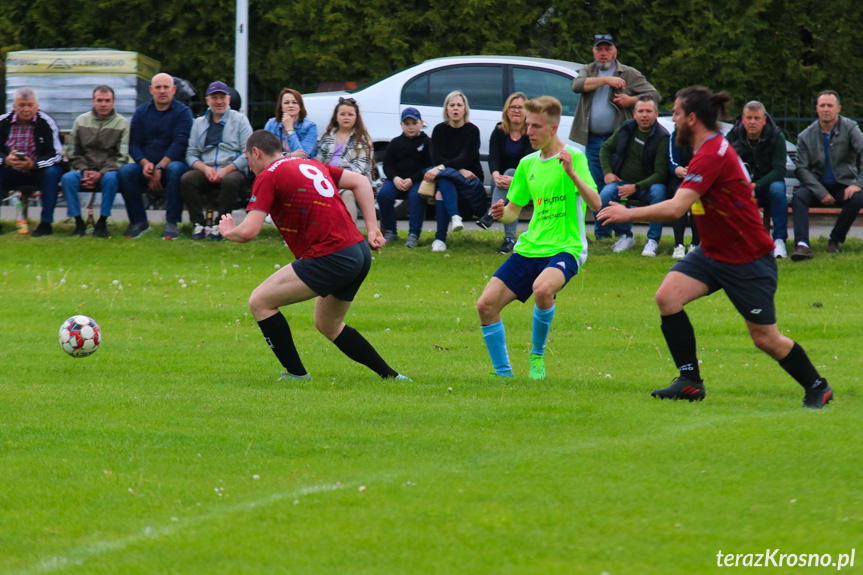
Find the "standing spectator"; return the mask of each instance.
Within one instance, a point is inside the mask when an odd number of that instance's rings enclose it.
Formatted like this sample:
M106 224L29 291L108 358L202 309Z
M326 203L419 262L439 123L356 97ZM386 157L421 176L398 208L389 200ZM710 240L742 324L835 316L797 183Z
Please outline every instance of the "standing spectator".
M111 86L101 85L94 89L91 102L92 110L81 115L75 120L71 134L73 148L69 160L72 170L62 176L62 185L68 208L68 216L76 219L74 235L85 236L86 226L81 214L79 189L92 190L101 189L100 219L96 222L93 232L93 237L108 238L106 223L111 211L118 188L118 169L128 162L129 121L114 110L115 94Z
M578 102L569 138L585 147L589 166L595 182L599 185L604 181L602 168L599 157L599 151L603 143L627 120L633 118L633 109L639 95L649 95L657 102L661 101L659 93L637 69L623 65L617 61L617 49L611 34L596 34L594 38L593 48L594 62L581 68L576 79L572 83L572 91L581 95ZM611 238L611 230L596 222L594 228L596 239Z
M47 114L39 110L37 95L32 89L22 88L16 91L13 98L13 111L0 116L0 185L0 193L20 185L39 185L42 196L42 206L41 221L32 235L36 237L52 234L53 214L57 199L61 173L62 147L58 128L54 120Z
M669 139L669 164L668 168L669 174L666 193L666 197L670 199L675 195L688 171L688 167L693 155L692 147L687 143L677 144L677 132L675 128ZM674 237L675 247L672 254L672 259L682 259L686 254L686 249L684 245L685 229L690 226L692 236L689 251L693 251L700 243L700 238L695 220L690 209L685 214L671 222Z
M469 122L469 104L465 94L454 90L445 99L443 110L444 122L435 126L432 135L431 159L435 166L425 172L423 180L436 183L436 202L437 228L431 251L441 252L446 250L447 226L454 232L463 230L463 220L459 212L462 208L478 218L484 215L488 205L483 182L483 173L480 162L480 133L478 128Z
M191 169L181 177L180 186L183 199L194 227L191 240L200 240L205 238L204 198L218 192L218 213L231 213L247 181L246 176L248 162L245 156L245 144L253 131L247 118L242 114L230 108L229 88L225 83L217 81L209 84L205 98L208 108L205 115L194 120L186 153L186 162ZM208 237L212 240L222 240L218 227L214 227Z
M151 192L160 193L164 190L166 197L166 219L164 239L173 240L178 238L178 225L182 217L182 201L180 191L180 178L189 169L184 160L193 119L190 108L174 99L176 88L173 77L168 74L162 73L153 76L149 90L154 100L138 106L132 117L130 136L130 154L134 162L121 167L118 172L121 193L124 197L130 224L125 236L135 239L150 230L144 205L141 185L145 183Z
M819 119L799 134L796 162L796 174L802 185L795 190L792 202L795 241L796 245L791 257L794 262L813 258L813 254L809 244L809 225L808 208L813 205L836 206L842 210L831 233L827 249L828 253L838 253L863 204L863 135L857 123L839 115L841 108L839 95L834 91L824 91L817 97L816 108Z
M492 191L492 203L502 200L507 202L506 198L516 167L522 158L533 151L527 133L524 108L527 98L524 93L516 92L508 97L503 109L503 118L493 131L490 138L488 163L493 182ZM515 245L517 220L504 225L504 240L496 252L502 254L511 253ZM477 225L485 229L489 229L494 220L490 213L479 219Z
M787 238L788 204L784 179L786 163L786 144L784 135L767 114L763 104L757 101L750 101L744 105L743 112L726 136L742 161L755 185L755 194L760 206L769 208L773 226L774 258L787 258L786 242Z
M288 157L314 158L316 154L318 137L316 124L308 118L301 94L297 91L289 88L283 88L279 95L274 117L267 121L265 129L278 137L283 150Z
M625 203L632 200L645 202L652 205L666 200L665 184L668 166L669 134L657 121L658 111L656 102L649 96L640 96L635 107L635 119L626 121L603 145L600 152L605 184L600 194L603 207L608 206L611 201ZM620 239L613 246L613 252L620 252L631 248L635 243L631 223L612 226ZM650 223L647 235L648 239L641 255L647 257L656 257L662 230L662 223Z
M374 163L373 157L374 151L370 136L364 126L357 103L353 98L344 98L340 97L326 130L319 143L318 160L324 163L364 175L371 183ZM358 217L356 199L353 190L346 189L338 191L355 225Z
M405 244L406 248L415 248L419 238L426 211L427 201L417 193L423 177L423 171L430 163L430 138L422 131L423 123L420 112L416 108L408 107L402 111L400 124L403 134L393 139L387 147L383 168L386 178L378 194L378 200L385 239L389 244L398 238L394 204L396 197L407 195L410 205L409 233Z

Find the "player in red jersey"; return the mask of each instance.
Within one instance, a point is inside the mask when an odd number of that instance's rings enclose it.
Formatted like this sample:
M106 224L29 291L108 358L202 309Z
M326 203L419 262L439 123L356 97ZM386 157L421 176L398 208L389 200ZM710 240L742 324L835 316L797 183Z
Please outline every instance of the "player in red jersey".
M287 322L279 307L315 298L314 324L316 328L350 358L370 368L383 378L408 379L392 369L361 334L343 321L354 297L370 269L371 255L369 246L377 250L386 243L377 225L371 184L365 176L307 159L283 157L279 138L264 130L258 130L248 139L245 151L251 170L257 175L245 219L236 226L230 213L223 215L218 226L223 237L241 244L250 241L259 234L268 213L297 260L278 270L255 289L250 297L249 306L267 342L285 369L280 379L311 379L300 359ZM338 194L339 189L353 190L366 224L369 242L359 233Z
M701 245L676 263L665 277L655 296L661 315L661 328L680 375L666 388L654 390L651 395L660 398L700 400L706 395L699 370L694 330L684 309L688 303L722 289L743 317L755 345L778 362L805 390L803 407L819 409L832 399L832 391L826 380L821 377L801 346L780 332L776 325L774 298L778 276L777 267L772 254L773 242L761 223L751 181L739 158L717 128L717 116L723 112L729 96L725 93L714 94L704 86L694 86L679 92L674 103L673 114L679 145L691 145L695 151L686 176L674 197L658 204L630 209L614 203L597 214L603 224L633 221L673 221L691 209L701 237Z

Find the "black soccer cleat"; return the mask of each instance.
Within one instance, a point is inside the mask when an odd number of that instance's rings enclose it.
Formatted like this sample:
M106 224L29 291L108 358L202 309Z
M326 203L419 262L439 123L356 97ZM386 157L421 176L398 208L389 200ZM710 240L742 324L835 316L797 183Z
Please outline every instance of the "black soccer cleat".
M651 394L654 398L675 400L682 399L693 401L700 401L705 398L706 392L703 381L696 381L681 376L673 380L669 387L653 390Z
M832 390L826 380L820 380L820 383L813 387L806 390L803 402L803 407L811 409L821 409L823 406L828 404L833 398Z

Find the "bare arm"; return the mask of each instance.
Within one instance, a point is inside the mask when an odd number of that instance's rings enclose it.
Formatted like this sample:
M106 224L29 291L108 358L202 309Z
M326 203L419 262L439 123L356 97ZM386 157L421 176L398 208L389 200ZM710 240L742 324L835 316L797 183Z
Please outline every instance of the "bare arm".
M219 231L223 237L238 243L245 243L250 241L256 237L260 232L267 215L267 213L260 210L252 210L247 213L245 218L239 226L235 225L232 215L229 213L222 215L219 223Z
M356 202L362 212L367 231L367 238L370 245L373 249L379 249L385 245L385 242L377 224L377 220L374 205L374 196L370 181L366 176L352 172L348 170L344 170L338 184L339 189L349 189L353 191L355 196Z
M505 224L511 223L517 221L523 207L510 201L505 207L504 204L504 200L500 198L491 208L491 212L494 219Z
M688 188L679 188L672 198L650 206L630 208L614 202L599 212L596 217L605 225L612 223L622 223L634 221L659 222L672 221L684 215L701 196L695 191Z
M578 175L573 167L573 157L569 151L565 149L559 154L559 160L567 175L574 184L581 195L588 203L592 210L596 211L601 208L601 200L599 195L595 189L587 185ZM586 160L581 153L578 161L583 162L583 168L586 169Z

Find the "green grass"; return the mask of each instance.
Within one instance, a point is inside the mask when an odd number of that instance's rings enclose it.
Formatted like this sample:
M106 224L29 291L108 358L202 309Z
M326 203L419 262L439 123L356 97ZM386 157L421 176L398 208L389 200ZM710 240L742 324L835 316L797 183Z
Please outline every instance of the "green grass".
M779 327L801 343L835 390L837 400L819 413L801 409L802 390L776 363L753 348L741 319L721 292L687 307L696 330L709 396L700 404L652 401L649 390L665 385L676 375L661 334L653 294L671 263L669 237L654 260L596 245L584 269L560 295L548 349L546 382L527 380L532 305L513 304L503 312L516 379L492 379L474 303L502 258L493 253L501 234L466 234L450 240L448 254L432 254L428 236L414 252L398 244L377 254L371 272L347 318L410 383L385 382L348 359L313 328L311 302L284 309L312 382L276 383L279 367L247 309L248 295L259 282L293 257L271 231L251 244L163 242L154 231L140 240L73 238L60 226L53 237L37 239L1 234L0 318L4 327L0 354L0 573L181 574L351 573L672 574L739 572L716 566L716 553L851 553L863 531L863 483L860 379L863 243L851 239L840 256L827 258L822 240L811 263L780 262ZM56 336L62 321L77 312L95 317L105 341L95 355L74 360L61 351ZM832 570L773 568L778 574Z

